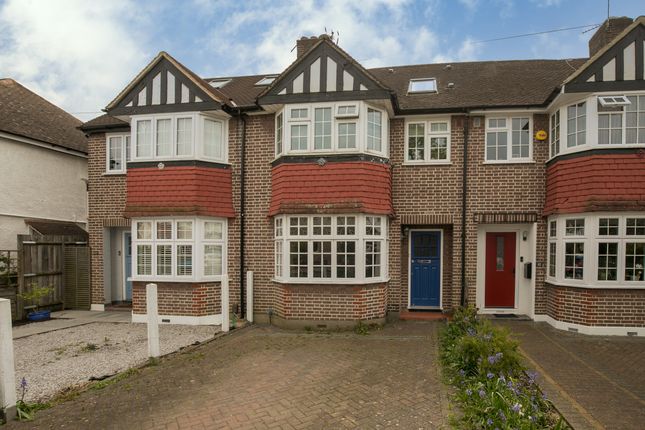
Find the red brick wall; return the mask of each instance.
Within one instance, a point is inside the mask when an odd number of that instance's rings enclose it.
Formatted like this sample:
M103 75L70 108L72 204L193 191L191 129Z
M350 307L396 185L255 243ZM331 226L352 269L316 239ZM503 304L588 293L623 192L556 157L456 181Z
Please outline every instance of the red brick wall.
M547 198L544 210L545 215L561 213L574 213L609 210L645 210L645 158L642 152L635 149L633 153L621 154L586 155L582 153L573 158L561 160L556 159L549 166L547 172Z
M285 163L277 165L272 171L272 196L269 214L274 215L280 213L307 213L324 211L337 213L350 212L357 212L377 214L392 214L392 193L390 165L381 163L364 161L348 162L338 162L330 161L320 167L316 162L300 163Z
M282 291L282 309L281 316L286 319L299 320L366 320L384 318L386 314L386 284L354 285L307 285L283 284L278 286Z
M619 289L600 289L565 287L547 284L546 288L547 306L547 314L553 318L560 321L590 326L616 326L645 327L645 290Z
M221 314L221 288L220 283L174 283L156 282L157 286L158 300L158 311L159 315L170 315L201 316ZM133 282L132 303L133 314L146 314L146 282Z
M126 215L132 217L164 215L171 214L198 215L220 217L235 217L232 200L232 177L231 170L227 168L196 166L167 166L162 169L156 167L144 168L127 168L127 192Z
M123 218L122 214L125 207L126 193L126 180L125 175L106 175L106 141L104 133L90 135L88 143L88 206L89 214L88 221L89 241L91 256L91 304L103 304L105 300L104 290L103 235L105 221L116 221L127 227L129 221Z

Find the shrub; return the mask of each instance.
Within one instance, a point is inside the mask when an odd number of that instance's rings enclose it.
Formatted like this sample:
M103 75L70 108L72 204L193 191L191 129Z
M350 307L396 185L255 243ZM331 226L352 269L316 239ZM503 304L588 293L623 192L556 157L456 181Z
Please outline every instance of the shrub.
M456 387L456 398L463 411L458 427L480 429L508 428L519 429L568 428L540 391L535 381L535 374L528 373L522 364L517 342L511 339L508 331L494 326L487 320L479 319L474 308L460 308L454 314L453 318L441 333L441 359L445 373L450 383Z

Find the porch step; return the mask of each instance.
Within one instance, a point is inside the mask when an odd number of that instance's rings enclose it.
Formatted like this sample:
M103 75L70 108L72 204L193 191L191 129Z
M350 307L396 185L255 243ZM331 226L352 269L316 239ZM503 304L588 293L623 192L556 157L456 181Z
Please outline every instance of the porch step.
M399 320L418 321L443 321L448 319L448 315L445 314L439 311L401 311L399 315Z

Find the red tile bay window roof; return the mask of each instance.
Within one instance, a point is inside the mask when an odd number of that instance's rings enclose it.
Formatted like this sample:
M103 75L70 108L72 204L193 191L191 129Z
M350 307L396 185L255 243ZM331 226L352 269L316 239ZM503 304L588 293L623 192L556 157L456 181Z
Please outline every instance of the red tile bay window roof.
M281 163L272 169L272 193L269 216L283 213L366 213L388 215L393 215L391 176L391 168L389 164L365 161L354 161L350 162L328 162L321 166L315 162L293 163Z
M195 166L167 166L162 169L156 167L128 168L127 175L127 195L125 217L196 215L201 216L230 217L235 216L232 200L232 177L230 168Z
M574 213L597 211L616 211L641 210L645 209L645 154L640 151L632 153L594 155L588 156L579 156L571 159L557 160L547 168L547 188L544 215Z

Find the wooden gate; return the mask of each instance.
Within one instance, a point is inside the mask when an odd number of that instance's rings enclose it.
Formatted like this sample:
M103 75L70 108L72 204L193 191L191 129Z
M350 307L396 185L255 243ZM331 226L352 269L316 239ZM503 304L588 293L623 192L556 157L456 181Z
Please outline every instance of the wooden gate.
M0 250L0 298L10 299L11 305L12 321L20 318L16 305L18 286L18 273L17 271L18 259L16 250Z
M18 235L18 298L17 302L18 310L22 310L28 304L19 296L29 292L34 288L43 287L52 288L51 293L41 299L38 304L41 308L52 309L90 309L89 250L85 238L72 236L44 236Z

